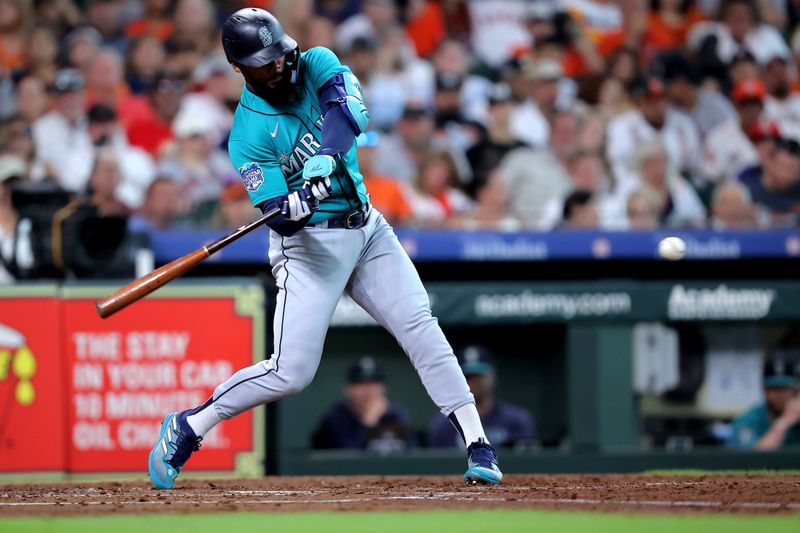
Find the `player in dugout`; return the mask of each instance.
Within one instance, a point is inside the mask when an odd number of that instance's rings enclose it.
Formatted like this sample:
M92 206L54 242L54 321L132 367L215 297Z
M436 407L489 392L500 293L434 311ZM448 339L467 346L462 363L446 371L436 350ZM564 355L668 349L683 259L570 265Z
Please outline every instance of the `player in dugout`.
M737 448L750 448L758 450L772 450L787 446L800 446L800 399L798 395L798 379L796 365L784 358L775 356L767 360L764 367L763 382L765 401L753 407L732 421L731 437L728 445Z
M469 483L499 483L502 478L495 451L484 432L474 399L449 343L431 312L429 299L414 266L389 225L371 204L357 164L355 140L367 127L369 119L358 80L330 49L318 46L303 52L272 14L262 9L246 8L233 13L223 25L221 37L226 57L245 80L228 145L230 158L254 204L264 212L280 209L280 214L266 222L270 229L269 258L278 291L273 327L274 351L270 359L240 370L216 388L209 400L195 408L167 414L148 460L149 475L154 488L169 489L204 436L215 425L248 409L300 392L312 381L320 361L324 341L334 309L345 292L396 338L412 362L432 400L457 429L467 447L467 470L463 478Z

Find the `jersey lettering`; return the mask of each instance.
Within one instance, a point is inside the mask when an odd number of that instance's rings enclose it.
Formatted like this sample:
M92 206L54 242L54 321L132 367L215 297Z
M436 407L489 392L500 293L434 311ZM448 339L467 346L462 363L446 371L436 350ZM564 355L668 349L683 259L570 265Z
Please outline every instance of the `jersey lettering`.
M300 146L295 146L291 156L287 160L281 162L281 170L286 177L292 176L300 171L305 162L317 153L321 145L309 131L300 138Z

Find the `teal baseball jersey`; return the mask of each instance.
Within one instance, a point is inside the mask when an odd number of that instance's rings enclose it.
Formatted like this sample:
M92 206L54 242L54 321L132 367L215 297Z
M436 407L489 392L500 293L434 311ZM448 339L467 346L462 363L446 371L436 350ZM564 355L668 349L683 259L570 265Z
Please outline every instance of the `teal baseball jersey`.
M768 412L766 404L759 404L733 420L731 438L728 445L738 448L752 448L772 427L773 421ZM796 424L787 430L783 444L783 446L795 446L800 445L800 425Z
M323 47L315 47L301 54L299 98L280 106L274 106L251 92L245 84L236 110L228 145L230 159L255 205L303 186L303 166L320 148L323 118L317 93L320 88L335 75L341 72L351 73L350 69L342 64L331 50ZM320 204L320 209L312 215L310 223L317 223L351 211L368 202L367 192L358 168L355 143L342 158L331 178L333 193Z

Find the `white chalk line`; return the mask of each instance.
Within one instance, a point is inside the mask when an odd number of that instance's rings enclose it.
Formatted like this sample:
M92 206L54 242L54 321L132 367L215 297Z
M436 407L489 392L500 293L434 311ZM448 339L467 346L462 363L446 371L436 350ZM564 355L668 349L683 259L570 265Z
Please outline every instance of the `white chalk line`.
M379 496L360 498L294 499L258 499L242 500L210 499L206 500L184 499L155 500L141 501L135 500L111 502L104 501L62 502L0 502L0 507L38 507L87 506L106 505L116 507L122 506L211 505L303 505L326 504L353 504L383 501L407 501L430 500L453 501L504 502L512 501L518 503L574 505L578 506L597 505L648 507L742 509L800 510L800 502L781 503L769 502L737 502L705 501L639 500L620 500L581 498L540 498L520 500L511 500L501 497L489 497L482 495L478 498L467 496L462 493L440 493L442 494L419 496ZM238 492L271 492L269 491L234 491Z

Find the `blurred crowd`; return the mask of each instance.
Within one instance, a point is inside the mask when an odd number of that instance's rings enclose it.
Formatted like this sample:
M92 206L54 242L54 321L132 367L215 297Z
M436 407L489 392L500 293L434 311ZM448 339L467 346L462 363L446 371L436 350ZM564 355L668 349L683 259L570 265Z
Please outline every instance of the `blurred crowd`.
M21 183L52 183L93 206L100 215L126 215L133 230L179 227L235 228L256 215L226 154L226 141L242 85L221 51L219 28L228 14L249 4L270 9L304 50L320 45L333 49L361 80L371 116L370 132L359 139L359 161L373 202L395 225L509 230L697 228L734 229L797 226L800 215L800 31L800 0L781 0L229 0L0 0L0 236L14 234L17 220L9 189Z

